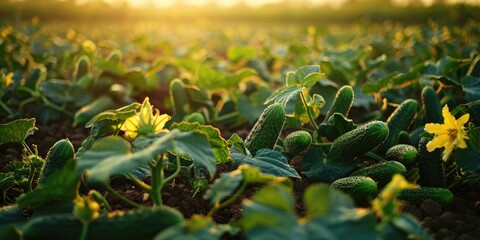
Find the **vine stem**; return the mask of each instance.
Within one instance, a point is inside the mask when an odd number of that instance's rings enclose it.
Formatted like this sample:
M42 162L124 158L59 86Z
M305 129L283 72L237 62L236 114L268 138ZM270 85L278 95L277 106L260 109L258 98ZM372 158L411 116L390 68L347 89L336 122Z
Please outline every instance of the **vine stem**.
M83 223L82 225L82 229L81 233L80 240L86 240L87 238L88 229L89 223L87 222L88 223Z
M330 146L334 143L330 142L312 142L311 145L315 146L319 146L321 147L326 146Z
M214 214L219 210L233 203L244 191L248 183L244 182L243 183L241 186L230 198L225 201L221 203L219 202L215 203L214 207L211 209L207 215L207 216L211 217Z
M107 190L111 193L116 197L125 203L129 205L139 209L143 209L145 208L144 206L133 201L127 198L120 194L114 189L111 186L107 185L106 186Z
M310 123L316 132L317 130L318 132L318 128L319 128L316 122L315 123L315 118L312 113L311 110L311 109L308 105L305 97L302 90L301 92L300 90L300 97L305 108L307 112L307 113Z
M235 112L228 113L217 117L215 120L215 122L219 122L227 120L238 117L240 115L239 112L235 111Z
M133 182L136 186L141 188L146 191L149 192L151 191L151 186L145 183L136 177L131 173L128 173L127 175Z
M379 162L385 162L386 160L382 157L374 153L369 151L370 152L365 153L365 156L369 157L378 161Z

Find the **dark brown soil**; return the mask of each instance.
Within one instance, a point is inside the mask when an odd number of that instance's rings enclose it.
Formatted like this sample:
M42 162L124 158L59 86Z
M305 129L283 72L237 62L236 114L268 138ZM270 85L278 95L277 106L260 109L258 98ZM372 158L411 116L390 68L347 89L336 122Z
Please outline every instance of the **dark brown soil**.
M480 195L479 186L469 186L455 192L455 198L452 204L445 206L428 199L419 205L405 203L404 211L410 213L419 219L426 230L432 233L436 239L448 239L469 240L480 239ZM194 198L189 181L184 178L178 177L172 182L166 185L162 192L162 198L165 205L178 209L187 219L196 214L206 215L213 206L203 198L203 193L198 193ZM88 134L88 129L74 128L65 122L64 124L51 124L47 126L38 126L38 131L26 140L29 145L34 144L38 146L40 156L45 157L49 149L56 141L68 137L77 150ZM138 203L148 206L153 204L151 197L125 179L118 178L111 181L111 185L122 195ZM258 188L254 186L247 189L246 193L230 206L217 212L214 216L214 220L218 223L227 223L240 219L242 215L241 203L243 199L253 195ZM6 162L20 159L21 149L20 144L5 144L0 147L0 170L4 171ZM294 193L297 199L297 212L302 217L305 211L302 201L304 191L311 183L305 178L294 181ZM126 205L111 194L107 194L107 199L113 209L128 209L131 207ZM227 138L235 132L244 138L248 134L247 130L230 131L221 129L223 137ZM302 159L298 156L289 161L299 172ZM218 174L231 171L227 165L218 165ZM242 235L236 236L226 236L222 239L244 239Z

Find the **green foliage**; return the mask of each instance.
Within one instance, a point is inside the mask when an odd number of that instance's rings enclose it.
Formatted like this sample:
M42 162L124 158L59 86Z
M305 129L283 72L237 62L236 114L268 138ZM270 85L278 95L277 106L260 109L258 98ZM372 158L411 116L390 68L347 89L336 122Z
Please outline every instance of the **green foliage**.
M37 121L34 118L30 119L21 119L10 122L6 124L0 124L0 145L8 142L12 142L23 143L27 137L33 134L37 129L35 126L35 121Z
M258 151L256 155L252 157L240 152L235 149L231 149L231 155L235 162L238 167L243 164L247 164L251 166L256 167L260 169L262 173L270 174L275 176L284 177L291 177L300 178L300 176L293 167L289 165L286 158L279 151L267 149L262 149Z

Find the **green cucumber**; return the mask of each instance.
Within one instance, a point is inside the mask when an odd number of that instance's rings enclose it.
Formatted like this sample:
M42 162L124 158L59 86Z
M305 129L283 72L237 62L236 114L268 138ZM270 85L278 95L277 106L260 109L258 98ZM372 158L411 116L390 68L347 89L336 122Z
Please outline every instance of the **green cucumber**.
M200 124L201 125L205 125L205 120L204 116L200 113L198 112L194 112L184 117L184 120L191 123L195 123L196 122Z
M418 152L416 148L410 145L404 144L398 144L392 147L387 151L385 156L387 160L392 161L397 161L401 163L406 166L412 166L416 161Z
M397 144L398 140L398 136L401 131L406 131L409 127L414 118L417 110L418 104L417 100L408 99L403 102L400 105L390 116L386 121L388 125L389 131L389 135L385 141L374 151L382 156L390 147L391 147Z
M55 143L50 149L45 160L45 164L40 175L38 182L38 186L45 184L49 176L53 173L63 168L68 161L74 158L75 154L74 148L71 142L67 139L62 139Z
M306 131L302 130L301 130L290 133L286 136L283 142L284 149L286 153L291 154L297 154L307 149L310 145L312 141L312 137L310 133Z
M389 129L385 123L380 121L372 121L360 127L346 133L335 139L331 147L327 157L328 161L344 162L348 162L353 161L355 157L360 156L370 151L376 147L384 141L387 137L389 133Z
M330 108L325 117L324 122L328 121L329 118L335 113L340 113L344 116L346 117L353 103L354 96L354 92L352 87L348 85L345 85L340 88L337 92L333 102Z
M450 204L453 200L454 197L452 192L448 189L444 188L426 187L419 187L421 188L403 189L399 195L398 198L409 202L413 204L420 205L425 199L431 199L443 205Z
M107 95L102 95L93 101L79 109L75 114L74 119L73 126L83 125L87 123L91 119L100 113L104 111L115 107L115 103L111 97Z
M443 163L441 159L441 149L437 149L432 152L428 152L426 145L428 142L432 140L432 136L425 136L421 138L418 148L418 153L416 161L418 165L419 178L417 181L418 184L423 187L438 187L442 188L446 186L444 175L444 170Z
M357 170L351 173L350 176L364 176L369 177L376 181L380 189L387 185L395 174L399 174L406 175L407 171L404 165L399 162L395 161L389 161L387 162L383 162L379 163L363 168Z
M170 83L169 90L170 88L170 94L171 100L174 105L174 113L182 118L188 113L188 109L187 109L189 102L187 94L185 90L185 84L179 79L173 79Z
M167 207L159 207L150 209L134 210L123 212L110 213L99 217L88 225L87 239L97 239L102 240L111 239L115 240L144 239L151 239L160 232L167 228L184 222L184 218L177 210ZM71 214L56 214L43 216L31 219L25 226L23 230L23 239L27 240L44 239L79 239L82 228L82 223Z
M372 199L374 199L378 193L377 183L372 179L368 177L362 176L350 176L348 177L340 178L333 182L330 186L330 188L339 190L351 196L357 205L368 205Z
M437 96L435 90L430 86L425 86L423 89L421 94L423 106L425 113L425 121L428 123L443 123L442 109L441 108L440 101Z
M273 149L283 128L286 119L285 112L282 105L278 104L272 104L265 109L249 133L244 142L245 146L253 155L259 150L264 148Z

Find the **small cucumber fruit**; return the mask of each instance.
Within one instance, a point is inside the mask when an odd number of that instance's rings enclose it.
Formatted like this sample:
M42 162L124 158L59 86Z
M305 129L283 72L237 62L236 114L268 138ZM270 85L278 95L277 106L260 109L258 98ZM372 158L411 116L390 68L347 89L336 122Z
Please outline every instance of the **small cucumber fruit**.
M418 165L419 178L417 181L418 184L423 187L438 187L442 188L446 186L444 175L444 170L443 163L441 159L441 150L437 149L432 152L429 152L426 147L427 143L433 139L429 136L425 136L421 138L418 148L418 153L416 161Z
M387 162L383 162L379 163L363 168L357 170L351 173L350 176L364 176L369 177L376 181L380 189L387 185L395 174L399 174L406 175L407 171L404 165L399 162L395 161L389 161Z
M115 106L115 104L111 97L107 95L102 95L102 96L96 99L95 100L79 109L75 114L74 119L73 126L78 126L82 124L85 124L98 114L108 109L116 107Z
M420 204L427 199L431 199L443 205L446 205L452 202L454 197L452 192L448 189L444 188L424 187L419 188L405 189L399 194L398 198L409 202L416 205Z
M441 108L440 101L437 96L434 89L430 86L425 86L422 90L421 96L424 110L425 112L425 121L428 123L442 123L443 121L442 111Z
M283 142L285 152L289 154L297 154L307 149L310 145L312 141L312 137L309 132L303 130L299 130L291 133L286 136Z
M327 157L327 161L347 162L352 161L355 157L360 156L373 149L383 142L387 137L389 133L389 129L385 123L380 121L372 121L360 127L346 133L335 139L331 147Z
M184 120L191 123L195 123L196 122L202 125L206 124L204 116L200 113L198 112L194 112L184 117Z
M170 82L169 88L170 90L170 95L172 102L174 105L175 114L180 116L182 117L186 115L188 111L187 107L188 107L189 102L187 94L185 88L185 84L179 79L175 79Z
M333 102L330 108L325 117L324 123L325 122L335 113L340 113L344 116L348 116L347 115L352 105L354 97L354 92L352 87L348 85L343 85L337 92Z
M398 135L399 135L401 131L406 131L410 125L413 120L417 110L418 104L416 100L412 99L408 99L401 103L401 104L390 116L387 120L387 124L389 129L389 135L385 141L374 151L382 155L391 147L397 144L398 139Z
M285 112L281 104L272 104L265 109L249 133L244 142L246 147L253 155L259 150L264 148L273 149L283 128L286 119Z
M362 176L350 176L348 177L340 178L333 182L330 186L330 188L339 190L351 196L357 205L368 205L373 198L375 198L378 193L377 183L372 179L368 177Z
M406 166L410 166L414 164L416 161L418 152L416 148L410 145L404 144L398 144L392 147L387 151L385 156L387 160L392 161L397 161L401 163Z
M74 158L75 154L74 148L71 142L67 139L62 139L55 143L50 149L45 160L45 164L43 168L38 181L38 185L41 186L46 183L47 180L50 175L58 170L62 169L66 163L70 160Z

